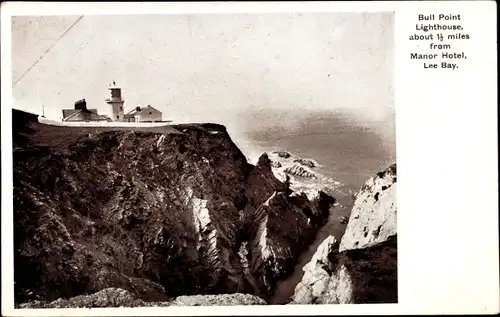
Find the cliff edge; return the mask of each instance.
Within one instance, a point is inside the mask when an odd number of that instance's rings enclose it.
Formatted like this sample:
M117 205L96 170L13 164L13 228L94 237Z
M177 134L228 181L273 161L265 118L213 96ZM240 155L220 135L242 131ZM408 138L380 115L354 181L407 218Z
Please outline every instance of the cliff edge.
M15 286L16 304L37 300L47 302L95 293L110 288L122 289L137 299L150 302L161 302L184 295L199 295L233 293L253 294L265 299L273 292L276 282L290 273L298 256L314 238L315 233L328 216L328 210L334 199L325 193L310 199L305 195L295 195L289 187L274 176L269 158L264 154L255 166L250 164L228 135L225 127L215 124L189 124L150 128L72 127L51 126L39 123L36 115L13 110L13 127Z

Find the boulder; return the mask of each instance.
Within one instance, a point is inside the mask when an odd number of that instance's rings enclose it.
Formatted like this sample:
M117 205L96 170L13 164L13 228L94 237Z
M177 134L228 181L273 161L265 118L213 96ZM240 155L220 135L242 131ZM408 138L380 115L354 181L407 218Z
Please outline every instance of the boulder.
M285 158L290 158L291 156L292 155L288 152L284 151L277 151L279 152L275 152L279 157L283 158L287 159Z

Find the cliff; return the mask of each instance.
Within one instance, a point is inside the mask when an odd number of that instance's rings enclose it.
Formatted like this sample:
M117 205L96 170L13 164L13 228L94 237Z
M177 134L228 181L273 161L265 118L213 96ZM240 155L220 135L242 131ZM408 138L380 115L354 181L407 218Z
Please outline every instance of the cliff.
M225 128L216 124L195 124L148 128L61 127L40 124L35 115L13 110L15 297L17 304L33 300L50 301L94 293L110 288L123 289L139 300L151 302L162 302L174 297L198 294L248 293L266 298L272 294L276 281L289 275L298 256L313 239L316 231L327 219L329 208L335 199L323 192L310 199L304 194L296 193L273 175L270 159L264 154L255 166L251 165L232 141Z
M344 234L340 246L339 251L366 248L384 241L397 234L397 203L396 199L397 185L396 164L393 164L384 171L379 173L374 177L369 179L356 195L356 199Z
M312 159L300 157L293 153L281 150L282 151L273 151L268 154L271 161L272 170L275 176L289 186L294 192L292 195L302 194L313 200L320 198L321 201L328 202L323 196L327 193L335 197L334 205L330 209L329 219L325 219L326 224L319 229L316 234L315 239L300 256L297 261L292 274L287 279L278 282L273 296L269 299L269 303L274 304L284 304L288 302L293 293L296 286L302 279L304 274L303 267L310 261L316 250L326 237L333 235L340 239L345 229L345 223L341 220L345 215L349 215L352 199L347 193L346 189L343 184L322 174L322 167L319 163Z
M369 179L356 195L356 199L349 218L346 230L339 243L333 236L329 236L319 247L309 263L303 268L304 274L301 282L296 286L294 294L291 300L291 304L310 304L317 303L326 304L397 303L397 212L396 193L397 187L396 164L393 164L384 171Z

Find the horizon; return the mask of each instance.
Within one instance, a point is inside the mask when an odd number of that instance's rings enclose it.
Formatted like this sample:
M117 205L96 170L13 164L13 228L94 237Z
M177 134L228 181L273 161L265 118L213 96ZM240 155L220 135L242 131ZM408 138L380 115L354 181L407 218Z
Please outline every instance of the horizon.
M89 108L96 108L99 113L106 113L107 86L114 80L121 87L126 109L149 104L162 112L165 120L184 121L213 121L238 129L238 114L273 109L287 111L347 109L357 116L380 121L394 120L393 79L393 50L394 16L392 12L374 13L278 13L256 14L176 14L84 16L58 41L59 37L77 20L78 16L17 16L12 18L12 82L20 81L12 89L16 108L40 114L44 105L46 119L61 120L61 109L71 108L76 100L86 99ZM41 60L19 81L21 75L42 56Z

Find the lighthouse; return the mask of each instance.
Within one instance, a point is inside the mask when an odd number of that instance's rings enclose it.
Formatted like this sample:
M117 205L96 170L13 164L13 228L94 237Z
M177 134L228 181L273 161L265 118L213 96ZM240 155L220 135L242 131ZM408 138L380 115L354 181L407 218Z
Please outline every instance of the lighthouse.
M117 86L115 81L113 81L112 85L110 85L108 89L110 92L110 97L105 100L107 104L111 106L111 120L114 121L124 121L124 111L123 104L124 106L124 101L121 94L121 90L122 89Z

